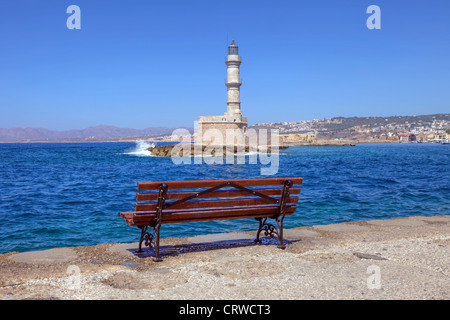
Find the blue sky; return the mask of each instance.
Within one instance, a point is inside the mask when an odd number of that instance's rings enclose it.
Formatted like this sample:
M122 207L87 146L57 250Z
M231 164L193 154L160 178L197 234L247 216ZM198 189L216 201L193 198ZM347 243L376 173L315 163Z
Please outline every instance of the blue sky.
M265 0L179 0L154 1L150 0L1 0L0 8L0 128L27 127L40 127L57 130L80 129L101 124L142 129L153 126L193 126L199 115L221 115L226 111L225 62L227 40L235 39L243 60L241 67L241 102L243 114L248 117L249 124L265 122L292 121L339 116L378 116L450 113L450 1L348 0L269 1ZM381 8L381 30L370 30L366 27L367 7L373 3ZM73 3L81 8L81 30L68 30L66 8Z

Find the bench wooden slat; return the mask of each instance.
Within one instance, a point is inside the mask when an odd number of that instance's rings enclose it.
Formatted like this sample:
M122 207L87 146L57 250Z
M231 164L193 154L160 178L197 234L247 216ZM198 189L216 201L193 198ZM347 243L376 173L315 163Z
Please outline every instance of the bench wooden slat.
M196 199L205 198L223 198L242 197L251 196L248 192L239 190L220 190L207 193L201 195ZM165 197L166 200L175 200L184 198L192 195L200 191L182 191L178 192L168 192ZM148 201L157 200L158 196L158 192L153 192L149 193L136 193L136 201ZM252 190L260 193L266 195L281 195L284 188L268 189L264 189L258 188ZM300 188L291 188L289 191L290 194L300 194L301 190Z
M278 205L260 205L262 206L232 207L225 207L210 209L193 209L167 210L162 213L162 224L170 223L174 223L192 221L221 220L251 217L262 217L273 216L278 213ZM155 219L156 213L152 211L147 212L131 212L132 216L128 215L134 225L150 224ZM294 213L297 206L290 204L286 206L286 215L290 215Z
M133 215L136 213L134 212L121 212L117 215L120 217L124 219L129 226L133 226L134 225L133 220Z
M159 188L162 183L168 183L169 189L201 188L210 187L214 187L222 183L228 182L232 182L245 187L252 186L283 185L286 180L289 179L293 181L294 185L302 183L303 179L301 178L267 178L265 179L249 179L209 180L198 180L176 181L145 182L140 182L136 185L139 191L146 190L154 190Z
M188 209L195 208L203 208L222 207L245 206L252 206L266 204L275 204L268 199L260 198L253 198L251 199L234 199L212 200L203 200L199 201L193 200L179 203L169 207L168 209L175 209L184 208ZM135 205L135 211L149 211L156 210L157 203L140 203ZM289 197L286 199L286 203L298 203L298 197ZM282 200L279 197L274 199ZM166 205L170 204L170 202L166 202Z
M228 216L210 217L204 217L196 219L187 219L185 220L181 219L174 221L168 221L163 223L165 224L176 223L197 222L207 221L224 220L240 219L251 218L263 218L268 217L275 218L275 214L270 215L266 214L259 214L261 215L255 214L249 214L247 215ZM287 213L286 216L291 215L293 214L291 213Z

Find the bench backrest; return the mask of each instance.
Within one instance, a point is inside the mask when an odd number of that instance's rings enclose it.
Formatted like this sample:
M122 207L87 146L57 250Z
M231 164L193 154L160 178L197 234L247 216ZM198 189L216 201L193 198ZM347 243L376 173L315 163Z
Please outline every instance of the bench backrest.
M169 213L170 218L162 218L165 223L175 222L179 220L212 219L222 216L239 217L275 214L279 211L275 208L284 207L284 214L292 214L295 210L300 189L298 185L302 184L303 178L267 178L264 179L203 180L156 182L140 182L137 187L139 191L136 195L135 222L139 221L139 215L144 220L148 219L147 215L160 209L164 213ZM176 215L183 210L183 215ZM188 216L189 212L192 212L192 217ZM160 200L163 195L163 201Z

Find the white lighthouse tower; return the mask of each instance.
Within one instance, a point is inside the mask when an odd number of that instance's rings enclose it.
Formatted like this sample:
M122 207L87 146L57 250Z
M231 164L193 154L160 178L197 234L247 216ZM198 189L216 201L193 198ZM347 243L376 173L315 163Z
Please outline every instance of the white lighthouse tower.
M227 66L227 80L226 84L227 88L227 110L226 115L235 119L242 120L242 113L240 109L240 87L242 84L240 77L240 69L241 60L238 54L238 48L233 40L231 44L228 48L228 54L225 62Z
M238 48L233 39L231 44L228 48L227 56L225 61L227 68L227 78L225 84L227 88L227 110L223 116L199 116L197 132L202 136L201 140L203 144L208 144L212 138L208 136L208 129L216 129L214 130L209 130L209 132L217 133L217 131L222 132L223 139L223 143L227 143L226 134L232 133L238 140L234 139L233 144L243 144L246 131L247 131L247 118L242 116L240 96L240 88L242 84L240 77L240 70L241 58L238 53Z

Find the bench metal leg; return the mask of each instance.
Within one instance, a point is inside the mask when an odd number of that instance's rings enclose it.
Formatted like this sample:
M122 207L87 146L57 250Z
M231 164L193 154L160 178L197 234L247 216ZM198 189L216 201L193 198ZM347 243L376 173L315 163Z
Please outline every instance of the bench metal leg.
M278 248L283 249L287 248L286 247L286 246L283 241L284 241L283 236L283 222L285 215L281 216L276 219L279 226L278 236L279 240L280 244L279 242Z
M160 248L159 244L160 240L160 229L162 221L162 211L164 207L165 209L165 196L167 192L168 188L168 187L167 183L162 183L159 187L158 197L158 201L156 211L156 218L155 223L153 228L156 239L155 240L155 258L153 259L155 262L159 262L163 260L160 256L159 248Z
M141 226L139 227L141 230L141 234L139 243L139 247L138 251L135 252L137 253L141 253L143 252L142 248L142 244L145 240L145 246L149 247L153 247L154 240L154 236L149 232L147 232L148 226Z
M277 247L281 249L285 249L286 247L283 240L283 225L284 215L275 219L277 226L273 224L267 222L268 217L264 218L257 218L255 219L259 221L259 228L256 236L255 243L261 243L260 236L261 231L264 231L264 235L267 236L274 237L275 234L278 238L279 240L279 244Z
M280 204L278 213L274 219L275 219L277 226L267 223L267 218L257 218L259 221L259 228L257 233L257 237L255 242L259 243L261 242L259 239L260 232L264 230L264 233L267 237L269 234L272 238L274 234L278 236L279 242L278 248L285 249L286 247L283 241L283 221L285 216L286 208L286 201L289 196L289 191L293 184L293 180L288 179L284 183L281 200L279 203Z
M160 252L159 251L160 247L159 243L160 241L160 229L162 218L162 210L164 206L165 200L165 195L167 191L168 187L166 183L162 183L159 188L157 209L156 210L156 218L154 222L150 225L138 227L141 229L141 235L139 244L139 248L137 253L143 253L142 246L142 242L145 241L145 245L149 247L155 247L155 254L154 261L159 262L163 260L160 256ZM154 236L150 233L147 230L149 226L153 228Z
M155 249L155 256L153 260L157 262L159 262L163 260L160 256L159 248L160 230L160 225L159 225L155 227L152 227L154 232L155 236L151 233L147 231L147 230L149 226L143 226L139 227L141 230L141 234L139 243L139 247L136 253L141 253L143 252L142 248L142 244L144 241L144 245L150 248L154 247Z
M160 236L160 225L158 225L158 226L154 228L155 236L156 236L155 243L155 257L153 260L156 262L160 262L163 260L160 256L159 248Z

